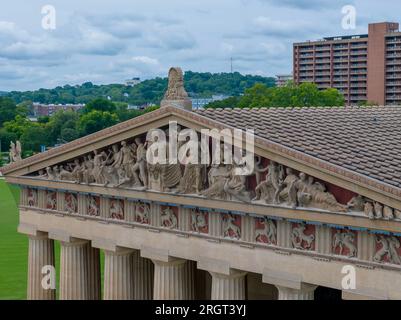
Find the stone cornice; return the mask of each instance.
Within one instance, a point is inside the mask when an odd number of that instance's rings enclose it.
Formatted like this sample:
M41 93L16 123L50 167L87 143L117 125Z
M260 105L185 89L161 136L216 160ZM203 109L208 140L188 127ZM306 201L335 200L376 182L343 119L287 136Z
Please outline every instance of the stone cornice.
M253 216L267 216L274 217L278 219L286 219L309 222L313 224L320 224L337 225L347 227L354 227L358 229L364 229L389 232L401 234L401 221L371 220L362 214L354 213L338 213L305 208L292 209L292 208L254 203L247 203L232 201L214 200L196 196L150 191L144 191L132 189L105 187L98 185L85 185L66 182L50 181L25 177L17 177L13 178L9 177L8 182L15 184L34 187L44 189L54 189L61 192L66 191L87 194L91 194L117 198L155 202L161 204L169 204L180 206L205 208L219 212L223 212L227 211L242 214L249 214Z

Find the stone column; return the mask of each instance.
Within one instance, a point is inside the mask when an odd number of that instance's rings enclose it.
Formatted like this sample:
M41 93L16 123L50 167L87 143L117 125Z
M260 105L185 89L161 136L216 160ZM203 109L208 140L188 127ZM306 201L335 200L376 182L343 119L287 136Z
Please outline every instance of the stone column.
M133 277L133 261L132 257L133 249L117 248L115 252L111 251L105 250L104 284L104 300L134 300Z
M56 294L56 289L47 289L43 288L42 283L43 278L48 275L49 270L44 270L45 274L42 274L42 268L45 266L55 266L54 251L54 240L49 239L46 234L40 234L36 236L30 235L29 238L28 270L28 277L27 300L55 300ZM55 280L55 274L53 280L50 274L50 281Z
M133 280L134 300L153 300L154 273L154 265L152 261L148 259L140 257L140 251L137 250L132 253L133 265Z
M164 262L156 260L152 260L155 265L154 282L154 300L189 300L189 290L185 289L188 284L187 277L187 267L186 260L176 259L169 262Z
M101 291L100 256L100 250L92 247L89 243L86 248L87 252L88 262L88 280L89 300L101 300Z
M89 242L85 240L74 239L69 242L61 242L60 276L60 300L88 300L89 296L88 283L89 285L88 272L88 248Z
M246 282L245 280L247 272L231 271L231 275L226 275L218 273L211 272L212 278L212 289L211 300L246 300Z
M279 295L278 300L314 300L314 292L317 287L318 286L309 285L305 285L303 284L301 289L294 289L286 287L280 286L276 286L278 290Z
M195 282L196 266L196 262L188 260L185 267L186 277L186 283L185 288L187 292L186 294L188 300L195 300Z

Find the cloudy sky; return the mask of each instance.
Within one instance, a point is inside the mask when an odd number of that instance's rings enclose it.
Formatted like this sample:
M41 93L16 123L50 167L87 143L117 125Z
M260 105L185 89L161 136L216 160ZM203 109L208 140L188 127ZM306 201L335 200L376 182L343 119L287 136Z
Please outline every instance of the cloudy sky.
M169 66L180 66L185 70L219 72L228 72L230 68L230 57L232 57L234 70L246 74L272 75L292 72L292 43L300 41L338 35L367 33L368 22L391 21L400 22L401 0L338 0L153 0L2 0L0 12L0 91L48 88L66 84L79 84L86 81L97 83L121 83L126 79L138 76L144 79L166 75ZM346 30L342 29L343 5L355 5L357 15L356 30ZM42 26L42 7L51 4L56 10L56 30L45 30Z

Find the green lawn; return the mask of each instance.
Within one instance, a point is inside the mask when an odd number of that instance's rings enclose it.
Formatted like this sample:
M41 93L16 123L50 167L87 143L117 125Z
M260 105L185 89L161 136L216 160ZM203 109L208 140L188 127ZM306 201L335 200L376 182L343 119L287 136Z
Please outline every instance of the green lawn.
M19 188L8 185L5 181L0 179L0 300L8 299L6 300L26 299L27 277L28 243L28 236L17 233L18 221L18 210L17 205L19 202ZM56 268L58 276L59 269L60 246L58 241L55 241L55 248ZM103 252L101 252L101 261L102 277L103 279L104 257ZM57 289L59 278L57 275Z
M28 245L28 241L26 236L17 233L18 219L18 213L17 204L19 200L19 189L15 187L11 187L6 184L4 180L0 180L0 299L25 299L26 295L27 277L26 279Z

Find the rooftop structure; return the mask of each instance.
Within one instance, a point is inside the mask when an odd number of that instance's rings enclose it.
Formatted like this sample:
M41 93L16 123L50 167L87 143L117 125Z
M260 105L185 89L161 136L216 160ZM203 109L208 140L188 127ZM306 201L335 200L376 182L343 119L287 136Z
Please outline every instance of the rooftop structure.
M342 92L348 105L354 105L366 101L382 105L389 104L401 104L401 36L398 23L386 22L369 24L369 34L331 37L327 37L321 40L303 42L294 44L294 81L298 84L305 82L316 83L320 89L335 88Z

